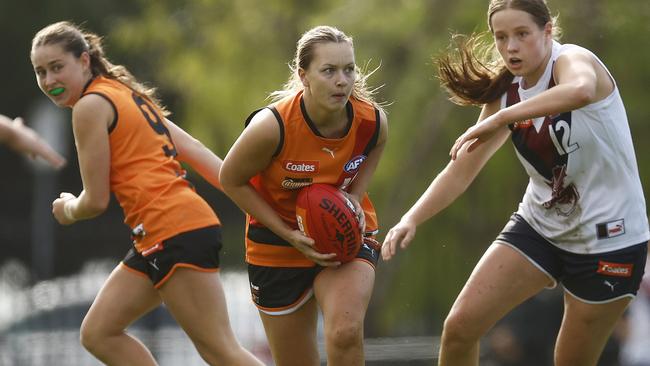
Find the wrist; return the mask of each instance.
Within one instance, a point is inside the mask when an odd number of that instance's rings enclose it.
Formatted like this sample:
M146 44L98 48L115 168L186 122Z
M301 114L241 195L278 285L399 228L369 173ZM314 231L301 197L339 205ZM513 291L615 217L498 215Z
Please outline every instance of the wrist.
M406 213L400 220L400 221L406 224L410 224L417 227L418 223L414 217L413 216L413 215Z
M494 113L491 117L495 125L501 127L505 126L509 124L509 121L507 115L509 111L506 109L501 109Z
M73 204L72 200L69 200L64 203L63 212L65 218L69 221L77 221L73 213Z

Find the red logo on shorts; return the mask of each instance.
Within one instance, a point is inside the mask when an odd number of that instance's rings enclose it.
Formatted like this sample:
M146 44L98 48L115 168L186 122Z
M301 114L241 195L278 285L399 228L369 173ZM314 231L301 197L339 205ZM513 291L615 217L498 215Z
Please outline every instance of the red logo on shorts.
M612 262L599 261L597 273L610 276L623 277L628 277L632 276L633 264L611 263Z

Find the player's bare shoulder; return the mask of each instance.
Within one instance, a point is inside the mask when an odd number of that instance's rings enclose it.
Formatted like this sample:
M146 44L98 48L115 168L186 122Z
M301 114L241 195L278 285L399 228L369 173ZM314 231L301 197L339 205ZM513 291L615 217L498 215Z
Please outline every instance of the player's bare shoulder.
M110 102L100 95L92 94L84 96L75 103L72 114L73 123L76 127L82 124L98 122L105 123L106 127L107 127L111 124L115 117L115 112Z

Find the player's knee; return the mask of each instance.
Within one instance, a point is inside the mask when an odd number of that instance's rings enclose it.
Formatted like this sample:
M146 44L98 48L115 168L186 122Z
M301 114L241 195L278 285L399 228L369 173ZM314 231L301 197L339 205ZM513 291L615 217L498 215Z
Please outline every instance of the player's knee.
M208 365L213 365L226 364L228 363L225 363L228 358L223 356L225 356L226 355L219 354L210 350L204 350L197 348L198 352L201 357Z
M327 340L328 348L346 349L358 346L363 343L363 322L345 321L347 322L338 322L327 329L325 333Z
M223 339L219 341L215 339L199 339L193 336L192 341L200 355L209 365L222 365L233 364L233 360L235 360L242 349L240 345L235 341L227 341Z
M83 347L87 350L92 353L102 344L101 338L102 338L100 334L95 327L92 326L92 324L88 324L88 322L84 321L80 329L80 342Z
M469 343L474 342L481 336L480 332L476 327L469 319L466 315L458 311L451 311L444 322L443 329L443 341L447 343Z
M556 349L554 357L554 365L559 366L586 366L595 364L599 358L595 351L591 350L584 350L580 352L562 352L558 353Z
M80 342L85 349L94 354L108 347L111 337L118 336L124 334L124 329L108 329L96 322L91 321L86 318L83 321L80 330Z
M209 365L238 365L243 364L244 361L251 357L247 355L247 351L237 343L233 348L216 350L212 348L209 349L205 348L201 349L197 348L202 359Z

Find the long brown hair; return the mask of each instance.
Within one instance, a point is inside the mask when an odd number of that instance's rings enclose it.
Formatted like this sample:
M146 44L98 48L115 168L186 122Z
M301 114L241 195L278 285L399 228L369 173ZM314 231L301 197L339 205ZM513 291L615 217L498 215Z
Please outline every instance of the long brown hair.
M83 52L87 52L90 57L90 62L91 72L94 77L98 76L102 76L119 81L127 86L137 93L147 98L159 107L165 116L170 114L156 96L156 89L147 86L137 81L135 77L122 65L114 65L105 56L102 45L102 38L95 34L84 30L79 26L67 21L61 21L47 26L39 31L33 38L32 43L31 52L33 53L37 47L45 45L60 44L66 52L72 53L75 57L79 58Z
M527 12L541 29L550 21L553 26L553 35L555 39L559 39L561 31L557 23L557 17L552 17L545 0L491 0L488 8L487 19L490 32L479 33L468 36L454 35L452 44L449 49L436 60L438 68L438 76L442 85L450 95L450 101L460 105L482 105L498 99L506 92L514 77L512 73L507 69L496 52L494 43L490 38L493 32L491 21L493 15L500 10L509 9L514 9Z
M276 101L304 88L298 74L299 69L306 70L313 60L315 45L322 43L347 43L351 46L354 47L352 38L333 26L317 26L305 32L297 42L296 50L294 59L289 65L291 73L290 77L281 90L274 91L269 96L272 101ZM368 87L367 82L368 77L374 73L378 68L366 73L355 65L356 77L353 87L352 96L356 98L373 104L377 108L383 110L381 103L376 102L374 98L378 88L372 89Z

